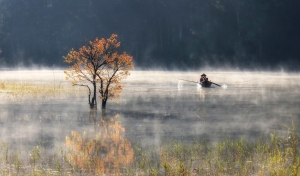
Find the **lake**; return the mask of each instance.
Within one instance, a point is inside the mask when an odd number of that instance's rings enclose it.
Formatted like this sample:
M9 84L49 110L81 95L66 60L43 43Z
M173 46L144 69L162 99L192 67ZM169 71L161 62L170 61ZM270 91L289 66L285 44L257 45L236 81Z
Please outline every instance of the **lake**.
M55 150L59 147L64 146L66 142L66 137L72 138L72 131L89 136L101 133L106 129L106 135L116 135L132 145L138 144L142 147L159 147L166 142L176 140L182 140L188 142L199 140L217 141L225 138L256 140L261 136L268 136L275 131L280 134L287 135L288 129L292 123L299 127L300 111L300 74L280 72L205 72L209 79L223 87L203 88L199 87L196 83L180 80L181 79L197 82L202 72L148 71L132 71L131 75L123 82L125 86L120 99L108 101L105 117L101 111L101 105L98 99L98 111L90 111L88 103L88 92L63 94L58 91L52 96L37 98L24 97L14 98L4 91L0 91L1 100L0 105L0 129L1 141L10 144L11 148L22 149L40 145L46 150ZM67 85L71 84L64 79L64 74L62 70L22 71L1 71L0 81L10 82L47 84L55 89L61 85Z

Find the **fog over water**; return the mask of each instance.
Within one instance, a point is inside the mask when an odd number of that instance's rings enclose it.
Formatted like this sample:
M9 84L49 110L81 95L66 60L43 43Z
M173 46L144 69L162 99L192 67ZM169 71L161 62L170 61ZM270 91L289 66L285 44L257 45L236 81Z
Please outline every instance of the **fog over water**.
M204 72L141 71L134 71L124 82L125 87L118 102L110 100L107 105L106 113L108 118L113 117L125 130L121 135L133 144L138 143L145 147L160 146L164 141L181 140L191 141L204 139L214 141L226 138L240 138L256 140L261 136L267 136L275 131L287 136L288 127L293 123L299 127L300 109L300 75L281 72L205 72L210 80L221 85L227 85L227 87L201 88L195 83L179 80L199 81L200 74ZM54 97L34 98L11 98L8 93L0 89L0 96L2 100L0 104L0 128L1 142L12 143L16 148L29 147L41 144L44 148L55 148L64 145L66 136L70 135L72 131L94 133L100 128L99 124L102 117L99 101L97 113L91 113L87 100L88 92L84 95L72 95L64 96L58 93ZM22 82L45 83L56 86L71 84L66 80L62 70L47 70L43 71L1 71L0 80L6 82Z

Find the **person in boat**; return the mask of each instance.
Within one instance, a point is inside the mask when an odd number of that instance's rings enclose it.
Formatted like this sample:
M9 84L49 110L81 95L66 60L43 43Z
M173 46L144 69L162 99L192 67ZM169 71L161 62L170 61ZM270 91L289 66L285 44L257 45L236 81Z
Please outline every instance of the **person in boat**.
M211 86L211 82L209 81L208 80L208 79L204 73L201 75L200 82L200 84L204 87L210 87Z
M200 78L200 84L206 81L208 81L208 79L204 73L203 73Z

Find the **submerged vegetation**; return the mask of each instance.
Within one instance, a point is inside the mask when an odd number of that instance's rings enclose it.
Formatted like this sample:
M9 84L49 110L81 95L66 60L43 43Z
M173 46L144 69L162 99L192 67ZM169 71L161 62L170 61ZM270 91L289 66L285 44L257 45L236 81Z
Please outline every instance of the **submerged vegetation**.
M242 139L234 140L228 139L215 143L211 143L207 141L194 141L191 145L184 142L175 142L160 146L156 149L142 149L136 146L134 151L129 142L122 137L122 126L111 119L100 123L104 130L96 132L96 136L89 138L86 133L81 134L77 132L72 132L71 136L66 138L66 146L49 155L45 155L39 146L35 147L30 151L11 151L7 144L2 143L0 149L1 153L0 158L1 163L0 168L1 175L100 175L104 174L119 175L226 175L295 175L300 175L299 169L300 165L299 143L299 136L296 132L294 125L288 130L288 136L279 135L275 133L271 134L269 139L261 138L256 141L252 142Z

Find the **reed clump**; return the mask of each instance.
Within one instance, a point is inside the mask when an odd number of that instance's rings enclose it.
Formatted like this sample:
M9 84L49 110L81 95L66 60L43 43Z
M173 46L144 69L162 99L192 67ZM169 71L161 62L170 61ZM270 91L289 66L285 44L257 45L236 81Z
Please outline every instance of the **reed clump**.
M66 95L84 95L86 94L86 90L84 88L70 85L65 83L46 83L24 82L15 82L11 81L13 82L0 82L0 96L3 97L15 99L22 98L40 98L51 97L55 98L56 97L60 97Z
M87 145L77 145L78 142L84 144L84 140L78 140L75 144L76 150L67 147L59 149L51 154L44 154L40 146L33 147L31 151L10 151L10 146L1 142L0 149L0 171L1 175L105 175L137 175L170 176L177 175L182 176L205 175L251 175L266 176L270 175L291 176L299 176L300 159L299 148L299 136L296 132L294 125L288 129L288 136L279 135L275 132L270 135L270 138L266 139L262 137L256 141L248 141L244 139L228 139L215 143L204 141L195 141L188 144L183 141L176 141L162 146L158 149L142 149L136 145L133 159L121 165L112 165L116 162L110 162L106 156L118 150L103 147L102 145L93 145L93 141L86 141ZM111 161L118 161L117 155L126 156L120 149ZM97 160L102 163L101 167L95 167ZM106 167L110 168L117 167L118 171L107 169ZM95 152L100 147L104 148L99 149L100 153ZM94 170L96 168L101 170Z

